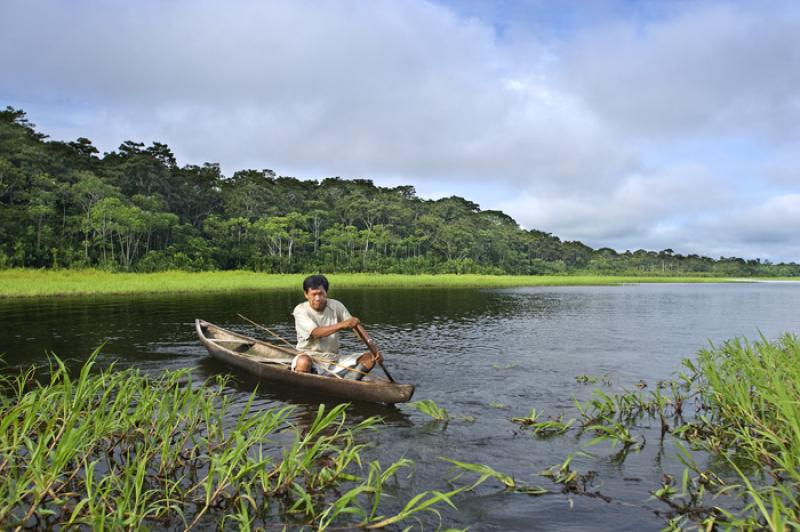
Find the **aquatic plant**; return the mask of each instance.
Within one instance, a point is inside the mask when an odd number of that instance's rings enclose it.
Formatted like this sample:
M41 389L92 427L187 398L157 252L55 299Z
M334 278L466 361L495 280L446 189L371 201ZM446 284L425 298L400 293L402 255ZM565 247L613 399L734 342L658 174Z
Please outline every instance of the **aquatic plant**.
M512 418L512 422L517 423L531 429L532 434L539 437L546 437L558 435L565 433L575 422L574 418L565 422L563 415L556 418L549 418L543 421L539 421L539 414L534 407L527 417Z
M449 419L449 415L445 408L440 407L432 400L420 400L408 403L408 405L438 421L443 421Z
M771 342L762 337L758 342L736 339L700 351L695 360L683 360L684 371L675 380L658 382L652 389L640 380L634 391L607 392L596 388L588 401L574 403L580 417L577 433L579 439L588 433L592 436L588 441L580 439L583 449L605 442L620 450L608 458L613 462L623 462L630 452L642 450L646 443L644 433L633 433L647 417L659 422L661 443L669 435L679 458L685 467L680 476L664 474L660 485L650 491L652 497L666 505L667 529L678 529L692 525L708 529L715 527L777 530L800 529L800 341L792 334ZM574 455L569 455L562 463L551 466L540 473L570 493L608 498L598 492L588 493L585 485L595 477L592 472L582 475L570 467ZM535 408L527 417L511 419L538 434L563 434L571 427L573 419L564 424L562 417L543 419ZM712 466L700 467L694 458L698 450L713 458ZM721 463L727 468L725 479L717 470ZM575 381L588 382L594 379L578 376Z
M492 367L497 370L504 370L515 369L519 368L519 364L514 363L502 364L494 363L493 362Z
M571 467L571 464L577 454L586 455L582 452L568 455L562 463L554 465L538 473L539 475L548 478L554 483L562 486L562 493L568 493L601 498L607 502L611 499L597 491L593 492L589 492L589 487L594 481L597 475L595 471L590 470L585 473L581 473L577 470Z
M683 360L684 371L674 381L662 381L646 394L641 391L648 387L640 382L638 391L607 392L595 389L592 398L582 403L576 400L575 405L581 417L580 433L591 432L594 438L585 443L585 448L605 441L621 449L609 458L613 461L624 461L629 451L639 450L645 446L644 434L636 435L630 431L643 417L658 419L661 442L669 433L684 467L680 483L665 472L661 485L651 491L652 497L668 505L667 527L682 527L692 523L709 529L715 525L734 528L781 530L800 527L800 342L794 335L786 335L772 343L762 337L758 342L736 339L700 351L695 360ZM738 478L724 480L711 467L701 468L692 455L698 451L703 451L728 467ZM569 485L578 477L568 468L569 456L562 465L551 467L543 473L555 482ZM533 427L539 422L535 408L528 417L513 420ZM687 412L687 405L693 405L693 412Z
M496 470L485 464L469 463L460 461L444 457L439 458L450 463L454 466L455 473L450 481L460 478L466 472L478 474L478 479L463 489L471 490L491 478L499 482L504 486L506 490L523 493L530 495L542 495L550 492L541 486L521 484L511 476Z
M688 378L696 394L698 417L673 432L684 438L696 449L702 449L722 458L738 473L741 485L727 487L727 491L736 493L747 502L741 513L727 517L738 526L752 527L765 526L778 531L789 525L800 526L800 342L794 335L786 335L772 343L765 339L752 343L743 339L733 339L720 346L700 350L696 362L686 361L683 365L691 372Z
M222 377L195 386L188 370L170 371L153 378L132 370L94 370L95 353L75 375L55 356L48 374L39 381L33 370L13 377L0 377L0 505L0 529L80 527L95 529L184 528L217 526L248 529L275 525L316 528L345 527L380 528L416 518L423 513L438 515L438 505L455 506L451 498L464 488L443 492L432 490L416 495L405 503L382 497L384 484L413 463L403 458L385 466L374 460L363 473L361 453L367 445L363 435L381 422L376 416L351 424L345 422L348 406L320 407L309 422L294 420L293 407L254 408L254 395L234 412Z
M611 384L610 378L606 375L600 376L596 376L583 374L581 375L575 376L575 381L580 384L595 384L599 382L606 386L610 386Z

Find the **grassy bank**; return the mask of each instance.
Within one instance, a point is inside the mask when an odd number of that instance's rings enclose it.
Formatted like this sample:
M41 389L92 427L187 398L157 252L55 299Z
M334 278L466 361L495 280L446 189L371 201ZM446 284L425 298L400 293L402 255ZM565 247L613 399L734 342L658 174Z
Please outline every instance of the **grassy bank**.
M298 289L301 285L304 274L267 274L244 271L196 272L173 271L154 273L112 273L96 270L47 270L11 269L0 271L0 297L24 297L144 293L221 292L252 290ZM358 287L410 288L421 287L487 287L602 285L615 285L627 283L689 283L732 282L731 278L697 277L618 276L528 276L446 275L342 274L329 274L330 278L337 288Z

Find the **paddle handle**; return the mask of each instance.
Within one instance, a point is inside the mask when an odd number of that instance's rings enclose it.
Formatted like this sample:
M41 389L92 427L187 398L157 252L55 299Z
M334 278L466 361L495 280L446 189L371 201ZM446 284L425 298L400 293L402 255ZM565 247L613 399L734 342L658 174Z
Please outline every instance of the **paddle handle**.
M362 325L360 323L353 328L356 333L366 345L370 351L376 358L380 355L378 347L375 343L370 337ZM381 361L378 363L390 381L394 383L395 381Z

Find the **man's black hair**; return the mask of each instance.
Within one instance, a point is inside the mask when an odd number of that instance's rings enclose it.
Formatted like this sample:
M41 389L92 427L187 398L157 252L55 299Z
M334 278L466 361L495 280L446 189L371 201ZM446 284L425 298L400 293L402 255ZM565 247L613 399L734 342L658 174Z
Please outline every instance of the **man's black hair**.
M303 285L303 291L306 292L311 289L317 289L323 287L327 293L329 289L329 283L327 279L324 275L318 274L309 276L304 280Z

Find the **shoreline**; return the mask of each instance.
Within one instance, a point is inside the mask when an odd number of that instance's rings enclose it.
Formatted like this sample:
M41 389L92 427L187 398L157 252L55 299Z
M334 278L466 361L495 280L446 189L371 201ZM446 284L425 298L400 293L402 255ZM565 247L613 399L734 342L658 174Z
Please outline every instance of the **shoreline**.
M151 273L114 273L97 270L51 270L12 269L0 271L0 299L11 298L67 297L74 296L180 293L219 293L249 290L298 290L306 274L269 274L238 270L230 271L200 272L170 271ZM336 273L326 275L337 288L500 288L554 286L611 286L650 283L732 283L770 281L793 282L789 279L735 278L691 276L571 275L512 276L468 274L429 274L407 275L400 274Z

